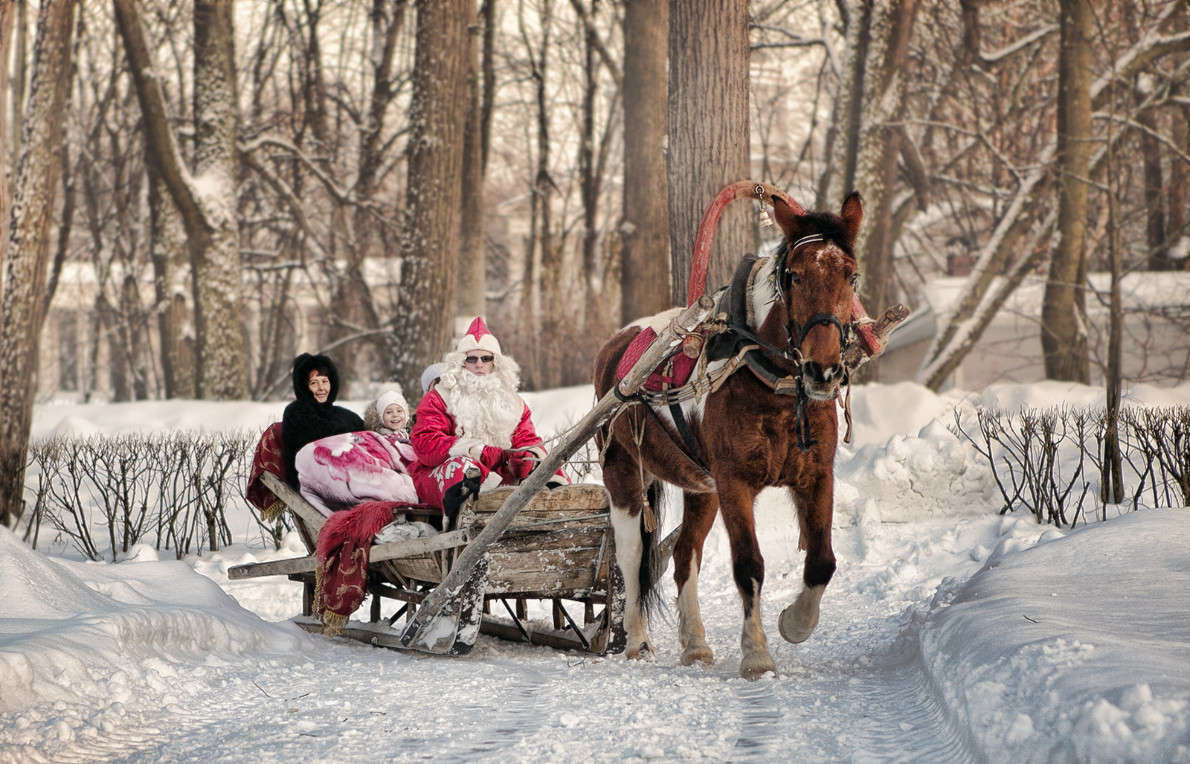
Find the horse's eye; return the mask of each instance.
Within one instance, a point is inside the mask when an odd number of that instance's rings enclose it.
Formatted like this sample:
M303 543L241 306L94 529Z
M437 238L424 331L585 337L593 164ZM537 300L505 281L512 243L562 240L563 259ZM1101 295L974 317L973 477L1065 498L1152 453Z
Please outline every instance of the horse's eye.
M857 288L859 281L859 277L860 279L859 273L855 273L850 276L849 280L850 284L853 289Z
M785 270L791 284L796 284L800 283L801 277L799 273L793 270Z

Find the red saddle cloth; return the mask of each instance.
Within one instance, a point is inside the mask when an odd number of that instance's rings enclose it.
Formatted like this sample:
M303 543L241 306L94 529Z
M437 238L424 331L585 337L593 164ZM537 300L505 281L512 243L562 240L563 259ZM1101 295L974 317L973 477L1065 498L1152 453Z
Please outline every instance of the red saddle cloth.
M643 385L649 391L658 392L664 389L682 386L689 380L697 361L679 350L652 372ZM651 328L646 328L635 337L625 351L617 366L616 379L623 379L657 337L656 332Z

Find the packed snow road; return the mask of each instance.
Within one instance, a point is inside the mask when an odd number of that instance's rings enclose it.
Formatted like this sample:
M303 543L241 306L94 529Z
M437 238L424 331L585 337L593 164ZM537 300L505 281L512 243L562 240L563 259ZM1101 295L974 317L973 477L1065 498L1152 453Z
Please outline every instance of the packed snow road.
M145 665L151 690L96 698L94 707L67 721L31 713L4 720L26 728L31 746L7 749L17 758L74 761L114 758L141 761L228 760L363 760L431 758L438 760L523 760L545 758L728 760L975 760L962 731L955 728L923 668L917 631L938 589L966 577L980 565L972 550L993 544L1002 524L999 518L836 528L840 568L825 597L819 630L802 646L785 644L776 633L776 613L799 591L800 559L775 547L793 539L768 536L764 544L772 549L765 593L766 624L779 673L751 683L738 677L739 602L730 579L725 539L719 531L709 539L701 589L708 639L718 658L713 667L680 667L673 622L655 623L656 661L644 663L529 647L486 638L465 658L425 657L294 633L300 648L292 659L275 654L260 660L216 653L191 666ZM220 582L247 607L270 619L298 610L298 585L283 580L228 583ZM232 559L200 563L198 569L217 579ZM1016 533L1028 527L1011 521L1004 526Z

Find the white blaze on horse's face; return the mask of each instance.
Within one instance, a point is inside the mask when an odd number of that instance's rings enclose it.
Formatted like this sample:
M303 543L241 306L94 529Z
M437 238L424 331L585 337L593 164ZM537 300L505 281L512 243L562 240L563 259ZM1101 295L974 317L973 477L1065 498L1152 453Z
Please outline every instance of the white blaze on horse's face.
M843 328L851 322L851 307L856 266L855 259L832 241L816 241L797 248L787 259L785 301L791 320L790 326L791 340L796 343L802 359L802 383L808 397L815 400L834 400L845 375L842 360Z

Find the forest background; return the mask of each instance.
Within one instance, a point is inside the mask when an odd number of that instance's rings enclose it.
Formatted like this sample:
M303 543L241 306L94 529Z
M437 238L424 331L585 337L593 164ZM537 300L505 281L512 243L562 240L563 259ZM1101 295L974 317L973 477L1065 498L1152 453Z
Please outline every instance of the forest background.
M80 329L77 353L91 360L78 384L85 396L103 389L115 400L155 398L262 399L285 395L294 353L321 350L337 357L349 385L394 380L415 391L420 370L448 348L456 317L484 313L532 390L586 382L594 350L623 322L684 302L694 233L707 202L726 183L753 177L786 190L807 208L835 210L850 189L863 193L866 215L859 245L863 301L874 314L893 302L920 303L927 282L943 274L967 276L960 294L932 337L917 379L939 390L1024 278L1045 277L1039 348L1047 378L1088 382L1094 366L1118 386L1122 277L1132 271L1186 269L1190 247L1186 178L1190 163L1190 13L1180 0L887 0L420 0L110 0L0 0L0 241L4 265L0 352L0 521L16 516L39 366L46 318L65 302ZM716 238L709 286L724 284L737 258L773 236L756 211L739 202L726 213ZM1101 353L1089 342L1088 300L1110 306L1113 318ZM1190 307L1183 304L1156 317L1183 332L1190 327ZM1148 359L1175 380L1187 377L1184 359ZM1111 272L1109 289L1093 289L1090 271ZM86 281L85 301L66 286Z

